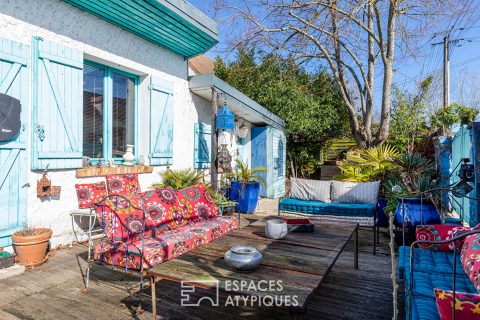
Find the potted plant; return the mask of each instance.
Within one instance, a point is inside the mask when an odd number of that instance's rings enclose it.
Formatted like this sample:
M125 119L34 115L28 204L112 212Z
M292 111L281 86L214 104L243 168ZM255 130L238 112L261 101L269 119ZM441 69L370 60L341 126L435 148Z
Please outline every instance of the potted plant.
M347 152L345 160L339 162L338 166L343 174L333 178L344 181L357 182L381 181L380 193L377 206L378 218L378 223L380 227L388 227L388 219L385 213L384 209L387 205L386 191L385 184L388 178L397 171L398 167L394 160L400 155L395 147L386 144L376 147L371 147L367 149L359 148L354 148Z
M48 228L39 228L25 227L25 228L14 233L12 237L13 246L19 262L27 267L33 267L44 263L48 258L47 254L49 247L49 242L52 235L52 230Z
M203 172L193 169L184 169L178 170L168 169L160 173L160 177L162 178L162 183L158 183L152 184L152 188L156 189L160 188L171 187L176 190L183 189L200 183L204 184L204 176Z
M236 165L233 172L227 174L227 178L230 182L230 186L229 199L238 203L236 207L236 211L250 214L254 212L258 203L260 188L265 186L265 181L261 174L268 171L264 168L249 168L248 164L244 163L239 159L236 160Z

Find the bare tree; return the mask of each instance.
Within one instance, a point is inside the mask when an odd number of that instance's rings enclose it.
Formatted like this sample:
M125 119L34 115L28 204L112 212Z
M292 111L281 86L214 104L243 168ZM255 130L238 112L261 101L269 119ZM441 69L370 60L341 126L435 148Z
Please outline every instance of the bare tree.
M383 143L389 136L391 113L391 98L396 47L403 56L415 54L425 30L429 28L429 17L434 17L438 25L455 15L462 14L461 10L455 10L458 1L448 0L431 1L427 0L247 0L240 1L226 0L216 0L216 12L226 12L233 23L240 21L245 29L240 40L236 39L236 44L268 48L274 53L280 54L317 68L325 66L330 70L340 90L344 104L348 110L352 135L359 146L368 147ZM380 98L375 92L375 71L376 67L382 80ZM374 123L374 107L376 103L380 108L378 123ZM406 18L411 19L413 23L407 24ZM375 102L375 98L380 99L380 103Z

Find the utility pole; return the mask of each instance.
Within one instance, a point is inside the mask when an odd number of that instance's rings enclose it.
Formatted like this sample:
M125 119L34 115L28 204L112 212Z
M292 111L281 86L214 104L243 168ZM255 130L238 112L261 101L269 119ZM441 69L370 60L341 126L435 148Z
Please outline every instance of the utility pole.
M443 42L444 49L443 74L443 106L446 107L450 105L450 78L449 57L449 40L450 32L448 35L444 37Z

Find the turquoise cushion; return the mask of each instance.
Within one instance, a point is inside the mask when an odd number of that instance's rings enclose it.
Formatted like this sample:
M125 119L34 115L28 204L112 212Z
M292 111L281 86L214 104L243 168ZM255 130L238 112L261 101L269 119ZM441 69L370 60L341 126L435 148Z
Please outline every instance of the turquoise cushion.
M453 253L426 249L415 248L414 259L414 270L434 273L453 274ZM398 269L400 279L404 278L405 271L410 268L410 246L402 246L399 248ZM456 271L457 275L465 275L460 259L460 255L457 255L456 264Z
M284 198L279 205L279 209L283 211L299 212L303 213L323 215L343 216L360 217L374 217L374 206L370 204L336 203L328 203L320 201L308 200L302 200L291 198Z
M427 320L440 319L440 318L435 298L425 298L427 297L413 295L412 300L412 315L411 320ZM405 314L408 315L408 303L405 303ZM408 320L408 316L406 317Z
M435 297L433 289L437 288L445 290L453 290L453 275L449 275L437 273L431 273L419 271L413 271L413 294L429 298L434 298ZM466 274L461 275L456 275L456 291L470 293L478 293L477 291ZM406 294L408 295L411 280L410 277L410 272L405 272L405 282Z

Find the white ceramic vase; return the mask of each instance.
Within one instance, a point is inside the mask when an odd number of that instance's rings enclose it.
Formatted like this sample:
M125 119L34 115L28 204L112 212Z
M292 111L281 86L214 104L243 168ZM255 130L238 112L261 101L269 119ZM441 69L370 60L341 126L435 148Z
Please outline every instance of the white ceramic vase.
M287 224L284 220L280 219L271 219L267 221L265 228L265 235L269 238L278 240L283 239L287 236L288 232L288 228Z
M126 147L126 151L124 155L123 154L124 165L133 165L133 162L135 158L133 152L134 145L128 145L127 143Z

